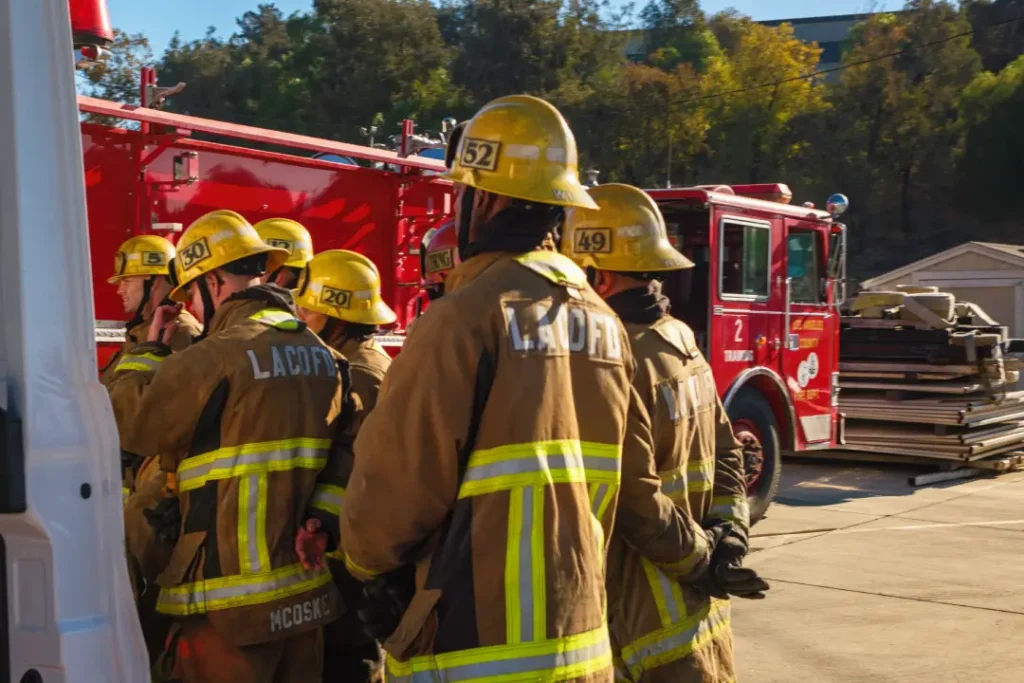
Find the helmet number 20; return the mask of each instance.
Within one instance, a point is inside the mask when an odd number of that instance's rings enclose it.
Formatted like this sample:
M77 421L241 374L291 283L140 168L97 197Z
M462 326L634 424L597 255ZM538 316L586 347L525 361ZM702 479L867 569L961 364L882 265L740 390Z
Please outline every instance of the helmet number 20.
M575 237L575 253L611 253L611 230L608 228L582 228L576 230Z
M490 171L496 170L498 162L500 143L496 141L491 141L473 138L465 138L460 163L464 167Z

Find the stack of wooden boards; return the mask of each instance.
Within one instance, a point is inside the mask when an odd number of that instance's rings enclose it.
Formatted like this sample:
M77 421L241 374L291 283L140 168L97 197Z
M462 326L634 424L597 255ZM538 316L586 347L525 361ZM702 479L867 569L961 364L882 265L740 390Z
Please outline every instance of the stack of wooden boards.
M850 315L842 318L840 338L840 411L846 419L844 454L860 454L863 458L977 467L1002 471L1024 464L1024 391L1015 391L1021 362L1004 357L1003 349L1008 339L1007 329L989 318L979 307L928 288L908 288L898 292L867 292L854 301Z

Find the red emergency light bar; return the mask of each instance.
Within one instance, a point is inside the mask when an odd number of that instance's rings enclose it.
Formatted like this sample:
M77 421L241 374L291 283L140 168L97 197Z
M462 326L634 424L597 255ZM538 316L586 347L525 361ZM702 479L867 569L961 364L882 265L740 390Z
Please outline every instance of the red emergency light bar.
M229 137L304 150L345 156L397 166L439 172L447 171L445 165L440 161L418 156L402 157L395 152L290 133L274 131L249 126L178 114L79 95L77 99L80 111L153 124L179 129Z
M789 204L792 199L793 195L790 189L786 184L778 183L767 183L763 184L755 184L731 185L733 192L737 195L785 204Z
M79 49L85 47L108 47L113 41L114 37L110 22L105 0L69 0L69 9L72 29L74 48Z

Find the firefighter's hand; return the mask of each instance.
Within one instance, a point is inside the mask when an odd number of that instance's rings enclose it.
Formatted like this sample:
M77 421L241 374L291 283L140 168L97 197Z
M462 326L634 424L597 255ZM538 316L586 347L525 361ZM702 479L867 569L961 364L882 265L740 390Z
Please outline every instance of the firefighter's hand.
M150 509L144 509L143 513L149 523L153 528L157 539L162 542L175 544L179 536L182 520L178 496L164 498L154 507Z
M756 571L750 568L743 567L737 564L718 564L713 567L713 581L723 591L729 595L749 599L765 599L765 593L770 587L768 583L758 575Z
M173 305L163 305L156 308L147 336L147 341L152 342L160 342L168 345L180 326L176 319L182 309L182 304L177 304Z
M321 570L324 565L324 557L327 551L328 537L326 533L321 530L321 523L319 519L309 518L296 534L295 549L303 568L307 570Z

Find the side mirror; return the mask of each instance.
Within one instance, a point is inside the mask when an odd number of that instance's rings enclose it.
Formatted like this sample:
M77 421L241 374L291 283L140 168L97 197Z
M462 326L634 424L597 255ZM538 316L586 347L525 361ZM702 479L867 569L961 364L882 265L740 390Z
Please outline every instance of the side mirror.
M826 275L828 280L837 284L834 290L835 296L835 305L840 305L847 297L846 284L846 270L847 230L844 224L834 224L829 243L829 255Z

